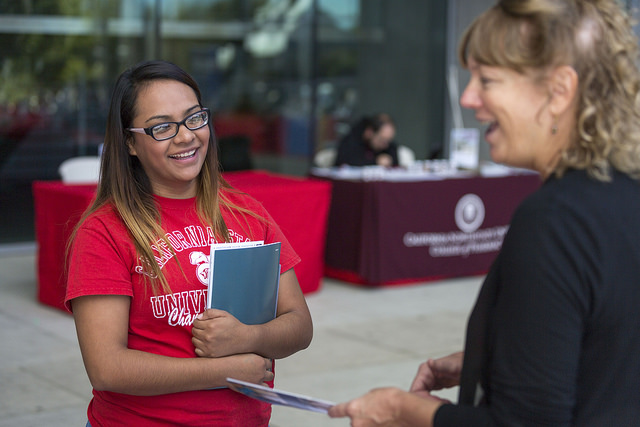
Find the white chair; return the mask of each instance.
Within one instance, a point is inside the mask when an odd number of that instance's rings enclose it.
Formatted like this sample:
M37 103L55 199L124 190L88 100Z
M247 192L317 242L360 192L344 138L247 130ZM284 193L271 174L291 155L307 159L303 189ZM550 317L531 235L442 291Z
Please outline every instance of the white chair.
M325 147L327 148L320 149L314 156L313 162L316 167L325 168L330 168L334 166L337 155L337 147Z
M409 147L402 145L398 145L398 158L399 166L409 168L416 160L414 151Z
M96 183L99 181L100 169L100 157L96 156L80 156L76 157L70 158L62 162L58 168L58 171L64 183L73 184L85 184Z

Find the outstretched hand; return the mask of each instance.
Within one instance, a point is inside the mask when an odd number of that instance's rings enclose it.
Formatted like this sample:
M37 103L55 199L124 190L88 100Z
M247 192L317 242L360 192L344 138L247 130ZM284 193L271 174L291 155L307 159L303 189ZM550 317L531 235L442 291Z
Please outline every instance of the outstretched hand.
M418 425L428 427L432 426L434 414L442 403L436 399L421 396L392 387L375 389L360 397L344 403L337 404L329 409L328 414L331 418L344 417L350 417L352 427L381 427Z
M447 401L431 394L432 391L439 390L459 385L460 376L463 360L463 353L459 352L437 359L431 359L421 364L409 392L394 388L381 388L375 389L360 397L347 402L338 404L329 409L328 413L330 417L350 417L352 427L378 427L404 425L417 425L432 426L433 417L439 406Z
M392 388L377 388L360 397L344 403L337 404L329 409L328 414L331 418L347 417L351 418L351 426L355 427L392 426L398 425L399 409L395 407L394 403L403 392L398 389Z

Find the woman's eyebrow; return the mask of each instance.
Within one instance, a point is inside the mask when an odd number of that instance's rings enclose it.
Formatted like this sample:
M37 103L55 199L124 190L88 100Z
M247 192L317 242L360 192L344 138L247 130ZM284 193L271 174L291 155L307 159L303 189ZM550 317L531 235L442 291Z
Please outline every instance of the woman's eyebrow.
M149 118L144 122L147 123L154 120L161 120L170 121L171 117L167 115L156 115ZM195 110L201 108L199 104L197 104L187 109L184 113L184 117L185 117Z

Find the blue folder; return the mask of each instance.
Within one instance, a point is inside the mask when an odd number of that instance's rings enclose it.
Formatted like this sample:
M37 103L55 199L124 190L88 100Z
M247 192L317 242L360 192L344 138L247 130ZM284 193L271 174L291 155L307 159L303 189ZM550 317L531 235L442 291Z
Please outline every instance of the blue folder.
M262 324L274 319L276 315L280 273L280 242L263 245L230 247L230 245L220 245L221 249L216 249L216 245L212 245L210 259L208 301L208 307L225 310L230 313L243 323L248 324Z

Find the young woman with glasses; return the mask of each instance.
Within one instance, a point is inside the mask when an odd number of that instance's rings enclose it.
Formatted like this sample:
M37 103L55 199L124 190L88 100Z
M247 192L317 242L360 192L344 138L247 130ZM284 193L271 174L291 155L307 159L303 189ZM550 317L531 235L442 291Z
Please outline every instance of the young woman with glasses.
M268 426L270 406L225 388L227 376L255 383L271 383L274 377L272 360L288 356L308 346L312 336L312 321L293 268L300 260L277 225L258 201L230 187L220 174L209 110L202 105L200 92L195 81L185 71L166 61L143 62L123 72L115 84L107 123L100 179L96 198L74 232L69 247L66 305L73 313L84 364L94 390L88 410L89 423L93 426L128 424L142 426L165 425ZM207 287L201 264L208 263L210 243L250 241L282 242L280 283L276 319L262 325L245 325L223 310L205 310Z

